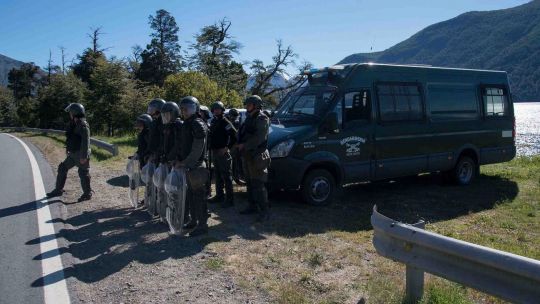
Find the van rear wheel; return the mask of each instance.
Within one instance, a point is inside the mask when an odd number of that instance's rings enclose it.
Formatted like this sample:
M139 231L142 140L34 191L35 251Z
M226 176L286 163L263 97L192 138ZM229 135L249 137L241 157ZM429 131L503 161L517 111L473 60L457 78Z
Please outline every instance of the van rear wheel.
M336 186L335 179L331 173L326 170L322 169L314 169L316 170L309 171L307 175L306 175L302 184L301 192L303 200L309 204L321 206L330 204L332 201L336 190Z
M454 169L449 172L450 177L452 178L453 182L459 185L467 185L471 183L476 176L477 169L477 165L475 161L471 157L467 156L462 156L458 161Z

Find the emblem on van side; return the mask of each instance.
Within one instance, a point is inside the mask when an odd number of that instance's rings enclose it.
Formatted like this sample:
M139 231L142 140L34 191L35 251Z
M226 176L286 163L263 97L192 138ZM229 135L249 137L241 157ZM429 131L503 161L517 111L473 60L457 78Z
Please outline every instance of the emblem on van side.
M345 145L346 149L346 156L353 156L360 155L360 145L366 142L366 139L356 136L353 136L342 139L340 142L341 145Z

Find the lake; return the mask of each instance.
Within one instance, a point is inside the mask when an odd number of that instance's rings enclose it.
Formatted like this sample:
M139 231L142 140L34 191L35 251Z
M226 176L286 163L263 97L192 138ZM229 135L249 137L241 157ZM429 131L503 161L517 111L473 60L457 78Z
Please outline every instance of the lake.
M514 103L514 109L516 120L516 140L517 154L529 156L531 155L540 154L540 102L536 103Z

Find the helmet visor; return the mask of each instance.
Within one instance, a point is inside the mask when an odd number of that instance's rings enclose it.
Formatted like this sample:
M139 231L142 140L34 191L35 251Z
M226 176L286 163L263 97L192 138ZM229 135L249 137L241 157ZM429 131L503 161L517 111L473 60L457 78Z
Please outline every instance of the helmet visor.
M147 109L147 114L152 115L159 110L158 109L158 108L152 105L149 105Z
M182 117L185 119L189 118L190 117L195 114L196 109L196 105L194 104L182 104L180 108Z
M173 114L172 112L164 112L166 113L161 113L162 120L163 124L168 124L172 122Z

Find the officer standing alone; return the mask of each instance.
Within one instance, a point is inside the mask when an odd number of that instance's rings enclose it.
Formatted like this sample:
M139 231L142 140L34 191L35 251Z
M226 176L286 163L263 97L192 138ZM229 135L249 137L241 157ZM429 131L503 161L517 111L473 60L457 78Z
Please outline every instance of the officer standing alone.
M78 166L78 173L83 193L77 202L86 201L92 199L92 191L90 183L90 175L89 171L90 167L90 129L85 117L85 110L82 104L76 103L72 103L64 109L70 116L70 121L66 131L66 144L67 156L65 160L59 165L55 189L47 194L47 197L55 197L63 194L68 171L72 168Z
M181 143L178 147L176 167L186 169L188 188L186 200L191 216L191 220L183 226L186 229L195 228L188 236L196 236L206 234L208 230L207 222L208 216L207 201L206 184L208 180L209 173L204 164L207 137L208 129L206 124L200 117L198 112L199 102L195 97L189 96L183 98L180 103L180 108L181 116L184 122L178 136Z
M216 175L215 180L216 192L214 197L210 199L210 202L221 203L224 208L234 206L233 196L232 173L232 158L229 149L235 144L237 131L232 122L224 116L225 106L220 100L212 104L211 109L213 116L210 127L209 143Z
M261 111L262 107L262 100L258 95L253 95L246 98L244 103L247 113L246 119L240 128L239 135L239 142L237 147L242 156L246 178L249 207L239 213L244 214L248 214L259 213L257 220L259 222L267 221L270 217L267 190L265 185L268 177L268 168L270 164L270 156L267 148L268 134L270 122L268 117Z

